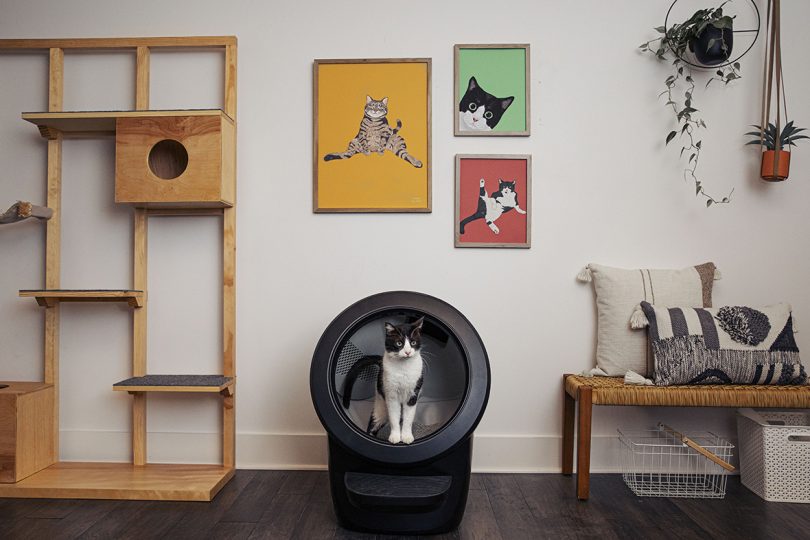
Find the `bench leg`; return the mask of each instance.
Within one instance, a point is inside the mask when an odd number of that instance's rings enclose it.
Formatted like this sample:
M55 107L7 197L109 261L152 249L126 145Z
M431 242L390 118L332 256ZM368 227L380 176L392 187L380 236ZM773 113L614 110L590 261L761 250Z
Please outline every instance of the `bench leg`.
M577 496L579 500L587 500L589 496L591 433L592 407L592 393L590 387L580 387L578 394L579 409L578 414L577 447Z
M564 398L563 411L562 470L562 475L569 475L573 474L574 444L575 414L576 403L575 399L566 392L563 385L563 394Z

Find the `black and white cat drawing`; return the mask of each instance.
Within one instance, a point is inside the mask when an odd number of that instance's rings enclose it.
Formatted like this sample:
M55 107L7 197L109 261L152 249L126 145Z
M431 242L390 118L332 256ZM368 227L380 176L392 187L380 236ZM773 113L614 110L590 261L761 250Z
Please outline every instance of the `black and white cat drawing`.
M417 168L422 168L422 162L407 152L405 140L398 133L402 126L402 122L397 118L396 127L390 127L387 119L388 107L388 98L384 96L383 100L374 100L371 96L367 96L364 112L357 135L350 141L347 150L343 152L326 154L323 159L327 161L338 159L348 159L358 153L369 155L373 152L382 155L388 150Z
M417 403L424 379L424 363L421 356L422 337L421 333L424 317L409 324L395 325L385 322L385 352L383 356L366 356L357 361L348 372L344 382L343 395L343 407L348 408L350 404L353 385L360 374L369 366L378 365L378 370L374 405L366 432L374 437L388 422L391 428L388 440L392 444L402 443L409 444L414 441L413 426Z
M473 75L469 81L467 90L459 103L459 129L463 131L488 131L494 129L501 119L504 113L514 101L514 96L498 98L481 88Z
M477 208L475 213L463 219L460 223L459 230L460 234L464 234L466 225L471 222L480 219L484 219L489 228L496 234L499 234L500 230L494 222L504 214L514 209L518 214L526 214L526 211L520 208L515 189L516 185L516 181L505 181L501 179L498 180L498 190L488 197L485 186L485 179L481 178L479 183L480 187Z

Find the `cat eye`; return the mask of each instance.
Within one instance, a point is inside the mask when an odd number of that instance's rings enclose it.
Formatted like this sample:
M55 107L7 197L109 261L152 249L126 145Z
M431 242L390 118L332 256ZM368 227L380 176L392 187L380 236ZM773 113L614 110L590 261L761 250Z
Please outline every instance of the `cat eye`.
M484 117L487 119L491 119L493 117L493 113L490 111L488 111L484 113Z
M398 347L402 347L403 343L404 342L398 341L396 343L397 348Z
M477 108L477 104L473 103L470 103L468 107L470 111L475 111Z

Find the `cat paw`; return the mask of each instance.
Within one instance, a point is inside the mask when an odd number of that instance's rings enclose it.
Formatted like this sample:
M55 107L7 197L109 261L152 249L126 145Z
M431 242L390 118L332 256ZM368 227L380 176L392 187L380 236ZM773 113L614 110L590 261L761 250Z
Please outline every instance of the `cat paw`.
M391 433L388 438L388 442L392 444L397 444L401 442L402 440L401 435L398 433Z
M421 168L423 165L421 161L417 160L413 162L413 166L417 168Z
M496 225L492 224L491 226L490 224L490 228L495 234L499 234L499 229Z
M485 187L485 179L481 178L483 179L480 179L479 184L480 187Z
M411 444L414 440L414 436L410 433L406 433L408 434L403 434L401 439L403 443L407 444Z

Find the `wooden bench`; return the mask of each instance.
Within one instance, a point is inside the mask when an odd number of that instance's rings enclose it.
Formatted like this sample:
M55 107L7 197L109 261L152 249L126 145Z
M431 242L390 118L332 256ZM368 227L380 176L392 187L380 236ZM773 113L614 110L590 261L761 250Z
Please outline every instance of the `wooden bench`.
M572 475L574 460L574 436L575 422L577 427L577 497L581 500L588 500L589 493L592 406L597 405L620 406L714 407L795 408L810 408L810 386L700 385L687 385L662 387L650 386L626 385L621 377L588 377L566 374L563 379L564 390L562 471L564 475Z

